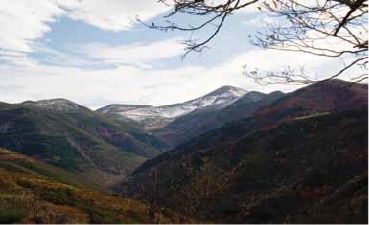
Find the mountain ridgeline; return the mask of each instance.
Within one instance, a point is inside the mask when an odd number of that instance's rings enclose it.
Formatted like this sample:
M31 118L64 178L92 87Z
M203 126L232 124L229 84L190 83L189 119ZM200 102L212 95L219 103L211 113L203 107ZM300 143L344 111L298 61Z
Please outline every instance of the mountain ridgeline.
M153 130L152 134L170 146L174 147L186 142L199 135L213 129L218 128L228 122L235 121L250 116L258 109L262 106L267 105L285 95L281 92L273 92L269 94L266 94L258 92L247 92L246 94L239 98L231 104L220 108L208 107L195 110L178 118L164 128Z
M115 115L121 118L127 118L137 122L146 130L160 129L166 126L172 122L177 118L197 110L201 110L209 108L215 109L224 107L234 102L247 92L243 89L230 86L224 86L208 94L196 99L179 104L161 106L139 105L109 105L99 109L97 111L107 114Z
M270 103L253 110L252 114L242 119L232 121L198 136L172 150L147 161L121 183L115 186L116 191L126 195L149 200L166 207L172 208L186 215L190 215L201 221L211 221L217 223L367 223L367 216L368 116L367 84L351 84L337 80L332 80L314 84L291 93L280 96Z
M143 129L149 132L168 146L172 148L187 141L200 134L215 128L219 127L228 122L246 117L251 115L260 107L276 100L285 94L281 92L274 92L267 94L253 91L249 92L240 88L229 86L224 86L197 99L178 104L162 106L136 105L109 105L99 109L97 111L125 121L130 120L137 123Z
M24 102L19 104L0 103L0 149L0 176L7 178L0 180L0 222L51 223L232 223L367 223L368 121L368 85L337 80L329 80L310 85L290 93L275 92L262 93L229 86L224 86L199 98L179 104L161 106L141 105L109 105L94 111L65 99L56 99Z

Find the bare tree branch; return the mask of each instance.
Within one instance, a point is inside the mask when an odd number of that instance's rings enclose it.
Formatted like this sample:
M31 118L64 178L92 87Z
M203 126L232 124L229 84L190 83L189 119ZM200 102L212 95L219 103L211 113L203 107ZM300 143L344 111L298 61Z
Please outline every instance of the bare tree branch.
M354 58L348 66L344 65L338 72L329 77L336 78L355 66L365 70L363 65L367 65L368 43L368 34L367 23L368 7L367 0L314 0L310 1L294 0L228 0L211 2L206 0L158 0L164 4L172 6L174 10L164 17L167 19L164 25L146 24L149 28L167 31L176 30L194 32L212 26L216 27L205 40L191 39L184 42L186 51L184 57L191 52L202 52L208 45L220 32L224 24L225 19L239 10L254 4L258 3L261 10L276 18L277 23L266 24L265 28L258 32L252 40L253 44L263 48L306 53L318 56L341 59L341 57ZM279 72L268 72L261 76L261 71L254 70L244 73L255 79L258 74L257 81L261 83L261 79L274 80L278 83L304 83L316 82L316 80L304 74L299 70L288 68ZM177 14L184 14L205 19L200 24L183 26L170 19Z

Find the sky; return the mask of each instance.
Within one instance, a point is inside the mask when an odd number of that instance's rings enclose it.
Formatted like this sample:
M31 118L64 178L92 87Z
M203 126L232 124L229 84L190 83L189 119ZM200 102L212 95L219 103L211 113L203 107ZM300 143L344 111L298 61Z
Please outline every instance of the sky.
M164 32L150 29L137 22L137 18L148 23L159 23L165 21L163 17L170 9L154 0L2 0L0 11L0 102L17 103L29 100L64 98L95 109L110 104L145 104L158 105L178 103L198 97L224 85L231 85L243 88L249 91L255 90L265 92L279 90L288 92L300 87L296 85L260 85L243 75L243 66L247 65L267 71L276 71L286 66L308 68L309 73L319 77L337 70L337 61L305 54L261 49L252 45L248 38L264 27L269 18L252 7L233 15L226 20L223 30L209 45L209 49L201 53L192 53L183 58L184 48L183 41L189 38L206 38L211 28L192 33L186 32ZM198 24L197 19L178 15L175 19L178 23L189 24Z

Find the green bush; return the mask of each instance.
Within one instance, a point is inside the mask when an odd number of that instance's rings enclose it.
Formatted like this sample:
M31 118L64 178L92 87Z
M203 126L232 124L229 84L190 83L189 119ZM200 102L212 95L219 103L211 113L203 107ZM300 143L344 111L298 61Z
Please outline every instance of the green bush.
M23 206L15 202L7 200L0 200L0 223L3 224L16 223L21 221L26 215L28 210L27 211L27 207L23 207Z

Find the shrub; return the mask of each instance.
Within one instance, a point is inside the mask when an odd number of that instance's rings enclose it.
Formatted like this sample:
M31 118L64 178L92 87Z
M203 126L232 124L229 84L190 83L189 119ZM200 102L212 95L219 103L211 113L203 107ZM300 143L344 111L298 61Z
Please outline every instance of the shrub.
M0 199L0 224L16 223L21 221L26 215L28 211L28 207L23 206L19 201L6 200Z

